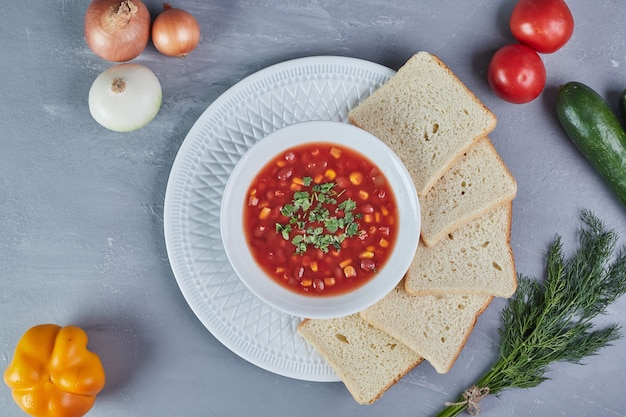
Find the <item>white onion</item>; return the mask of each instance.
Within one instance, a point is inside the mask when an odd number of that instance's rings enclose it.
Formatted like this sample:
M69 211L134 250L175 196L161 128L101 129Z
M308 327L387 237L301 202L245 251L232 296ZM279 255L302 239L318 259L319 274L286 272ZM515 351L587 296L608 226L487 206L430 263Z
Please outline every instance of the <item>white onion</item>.
M159 81L153 72L142 64L126 63L116 65L106 70L95 79L89 92L89 109L92 116L99 124L110 130L121 132L126 132L138 129L146 125L155 117L159 110L162 102L162 89Z

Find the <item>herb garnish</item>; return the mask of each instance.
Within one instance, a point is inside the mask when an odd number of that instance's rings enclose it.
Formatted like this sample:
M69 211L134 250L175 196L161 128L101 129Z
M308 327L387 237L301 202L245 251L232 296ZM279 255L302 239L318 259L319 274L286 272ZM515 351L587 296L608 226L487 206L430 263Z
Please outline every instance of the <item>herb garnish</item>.
M561 240L558 236L548 249L546 275L543 283L520 275L518 290L501 313L502 323L500 330L500 358L484 376L453 403L439 413L437 417L457 416L466 409L472 415L479 414L478 402L488 394L497 395L506 388L532 388L549 378L544 376L551 363L560 361L581 364L583 359L621 337L620 324L613 324L599 330L594 329L593 318L605 312L607 307L626 292L626 247L613 254L619 236L613 231L605 231L602 223L590 211L583 211L581 218L586 227L581 228L579 236L579 248L570 259L565 260Z
M295 254L305 254L309 245L328 254L331 247L340 250L341 244L344 240L362 233L359 229L359 225L357 221L362 215L353 213L357 206L356 202L349 198L339 202L338 200L344 192L336 192L334 182L314 184L312 177L304 177L302 180L304 187L308 187L310 191L295 191L292 202L283 206L280 213L289 218L288 224L276 223L276 232L281 234L283 239L289 240L293 231L299 231L291 238L291 242L295 247ZM344 215L338 218L339 213Z

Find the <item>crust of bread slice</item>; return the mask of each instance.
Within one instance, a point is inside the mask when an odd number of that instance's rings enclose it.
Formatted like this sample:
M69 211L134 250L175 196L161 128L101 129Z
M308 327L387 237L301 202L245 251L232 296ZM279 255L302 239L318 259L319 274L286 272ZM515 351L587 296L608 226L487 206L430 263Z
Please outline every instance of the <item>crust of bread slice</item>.
M512 201L517 193L517 182L501 158L489 138L485 137L481 139L458 160L439 180L424 197L420 199L420 207L422 215L421 230L422 242L428 247L432 247L450 233L494 208Z
M492 300L492 296L465 294L442 297L430 296L413 296L406 294L403 281L398 286L380 301L360 313L362 318L373 326L387 333L406 345L420 355L433 366L436 371L441 374L447 373L451 368L465 345L477 321L478 316L485 310Z
M449 233L433 247L427 247L420 241L415 256L405 277L405 287L408 295L432 295L441 296L451 294L480 294L508 298L513 295L517 287L517 279L513 252L510 245L512 214L512 203L508 202L487 212L469 223Z
M349 113L349 119L351 123L373 134L387 144L401 159L411 174L419 196L425 195L436 182L449 168L474 142L490 133L496 126L497 118L459 79L438 57L427 52L419 52L410 58L393 77Z
M392 386L411 370L424 360L421 356L389 335L369 325L357 313L343 318L323 319L304 319L298 327L298 331L322 356L340 378L356 401L361 404L370 404L376 401Z

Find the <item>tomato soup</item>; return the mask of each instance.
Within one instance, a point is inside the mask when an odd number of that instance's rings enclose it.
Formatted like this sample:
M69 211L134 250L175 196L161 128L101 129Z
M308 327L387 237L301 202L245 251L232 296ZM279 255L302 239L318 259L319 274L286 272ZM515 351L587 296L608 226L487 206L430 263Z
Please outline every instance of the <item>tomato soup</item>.
M355 151L339 145L327 143L315 143L297 146L282 152L261 169L252 182L247 192L243 218L247 242L255 260L268 275L285 287L296 292L319 296L338 295L352 290L368 282L390 257L397 236L398 224L398 213L396 200L385 176L374 163Z

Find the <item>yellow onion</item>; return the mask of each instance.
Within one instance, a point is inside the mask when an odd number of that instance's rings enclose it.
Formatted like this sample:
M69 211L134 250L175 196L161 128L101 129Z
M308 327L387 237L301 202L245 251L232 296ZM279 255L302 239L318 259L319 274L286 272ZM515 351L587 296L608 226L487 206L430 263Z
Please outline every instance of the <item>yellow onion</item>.
M84 33L87 44L97 55L104 59L115 62L127 61L136 57L146 48L150 35L150 26L151 18L148 10L144 3L140 0L94 0L89 6L85 14Z
M166 3L162 12L157 16L152 25L152 41L156 49L164 55L176 57L184 57L194 50L198 44L200 39L200 28L197 21L193 15L186 11L172 7Z

